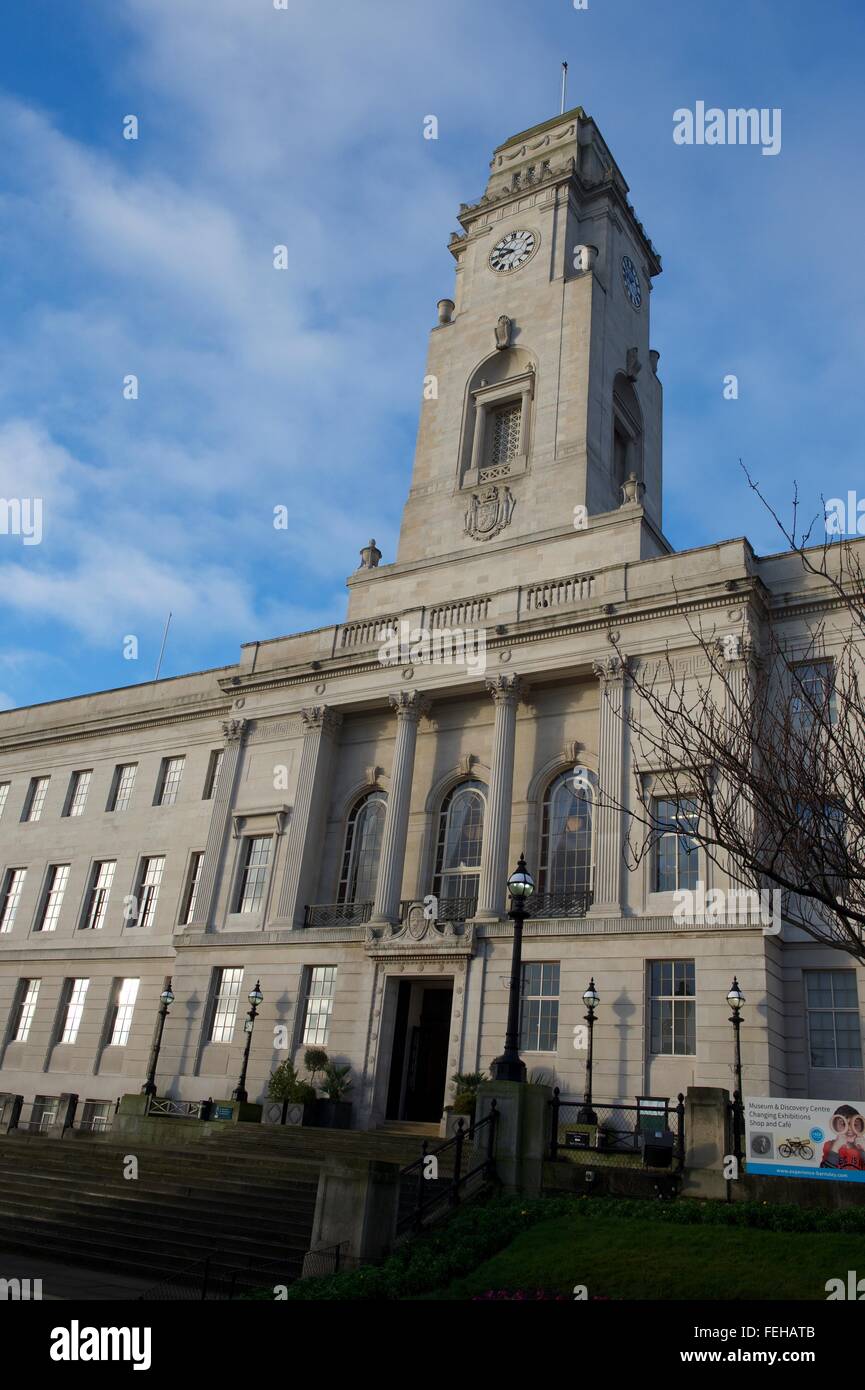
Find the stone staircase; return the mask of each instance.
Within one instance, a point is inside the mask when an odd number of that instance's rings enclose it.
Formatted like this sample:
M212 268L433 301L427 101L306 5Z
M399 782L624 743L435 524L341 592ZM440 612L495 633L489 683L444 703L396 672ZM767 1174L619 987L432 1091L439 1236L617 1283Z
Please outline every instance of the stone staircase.
M0 1137L0 1250L42 1255L59 1263L110 1270L148 1280L182 1284L185 1270L209 1257L208 1277L212 1285L258 1286L289 1282L299 1274L310 1243L319 1167L328 1153L374 1158L404 1166L419 1157L421 1140L415 1135L286 1128L234 1127L223 1136L172 1147L167 1119L165 1147L110 1135L70 1135L60 1141L22 1132ZM127 1154L138 1160L138 1178L128 1180L123 1174Z

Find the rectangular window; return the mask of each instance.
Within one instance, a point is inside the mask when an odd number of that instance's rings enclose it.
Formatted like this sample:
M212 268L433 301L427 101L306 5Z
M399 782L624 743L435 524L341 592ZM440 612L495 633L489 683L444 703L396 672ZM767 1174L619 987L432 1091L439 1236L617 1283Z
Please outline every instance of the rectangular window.
M142 858L139 873L132 913L127 924L131 926L150 927L154 922L159 891L163 874L165 862L164 856L150 856Z
M181 924L187 924L193 920L196 905L202 865L205 851L196 851L191 854L180 917Z
M557 1050L560 974L559 962L547 963L523 963L522 972L520 1048L525 1051L553 1052Z
M11 1042L24 1042L28 1040L31 1027L36 1008L41 980L37 979L24 979L19 982L18 998L10 1038Z
M92 774L91 770L75 771L72 775L63 814L68 817L76 817L83 814Z
M155 804L160 805L174 805L177 800L185 762L185 757L178 757L166 758L162 760Z
M136 978L120 979L116 984L113 1005L113 1018L109 1035L108 1046L127 1046L140 981Z
M262 905L267 880L271 848L271 836L250 836L245 839L240 879L238 889L236 911L240 913L255 913Z
M116 765L114 773L106 811L110 812L126 810L129 806L134 786L137 767L136 763Z
M50 932L56 929L68 880L70 869L69 864L49 865L41 913L35 929L44 932Z
M216 989L210 1034L210 1041L217 1043L230 1043L233 1035L243 974L243 968L222 968L217 973Z
M67 981L67 998L64 1011L59 1042L63 1044L71 1044L76 1042L83 1014L85 1001L90 981L85 978L75 978Z
M224 754L224 749L211 750L204 789L203 800L212 799L221 770Z
M511 401L490 411L485 425L487 448L484 473L488 467L507 471L507 466L520 455L522 420L522 401Z
M55 1122L59 1106L59 1097L37 1096L34 1099L29 1128L38 1132L44 1132L51 1128Z
M698 808L695 802L688 800L655 799L653 804L656 830L655 857L655 892L671 892L696 889L698 880L699 858L698 846L692 837L699 824Z
M26 868L10 868L6 872L0 897L0 933L5 933L12 930L26 875Z
M325 1046L328 1041L329 1026L333 1003L337 966L317 966L308 968L302 1020L301 1043L308 1046Z
M106 1132L111 1128L112 1102L86 1100L82 1108L79 1126L80 1130L86 1132Z
M109 898L117 861L101 861L95 863L91 872L91 883L88 893L81 925L82 929L101 929L106 917Z
M50 779L49 777L35 777L30 780L22 817L22 822L34 822L40 819L47 793Z
M11 783L7 782L0 783L0 817L1 819L5 808Z
M811 1066L815 1068L861 1068L862 1060L859 1008L855 970L804 971Z
M797 663L791 667L792 686L791 711L804 722L811 723L821 721L826 724L833 724L836 718L834 661L830 659Z
M655 1055L695 1055L695 968L692 960L665 960L650 963L650 985L651 1053Z

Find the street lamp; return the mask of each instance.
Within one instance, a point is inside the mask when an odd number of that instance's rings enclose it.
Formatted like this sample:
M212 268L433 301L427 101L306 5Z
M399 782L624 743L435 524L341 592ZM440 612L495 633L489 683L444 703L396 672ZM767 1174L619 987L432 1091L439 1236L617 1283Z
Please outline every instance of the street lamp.
M731 987L727 994L726 998L732 1009L729 1021L733 1026L735 1039L735 1061L736 1089L741 1102L742 1096L742 1071L740 1037L741 1019L741 1010L746 1001L735 975Z
M517 868L507 881L511 904L508 914L514 924L507 1025L504 1052L490 1064L491 1077L496 1080L526 1083L526 1066L519 1055L519 1037L521 978L521 953L523 925L526 918L526 901L534 894L535 883L527 868L524 857L521 853Z
M241 1071L238 1084L232 1094L232 1100L244 1103L248 1101L248 1096L245 1085L253 1031L258 1009L263 1000L263 995L260 989L260 980L255 985L248 995L251 1006L244 1024L244 1030L246 1037Z
M151 1052L147 1078L142 1088L142 1094L149 1096L155 1096L157 1091L155 1077L161 1046L165 1023L171 1005L174 1001L175 997L171 987L172 981L170 977L160 996L161 1006L158 1015L158 1025Z
M593 977L582 997L587 1009L585 1017L589 1029L585 1081L584 1101L577 1115L577 1123L596 1125L598 1122L596 1113L592 1107L593 1032L595 1019L595 1011L599 1004L600 1000Z

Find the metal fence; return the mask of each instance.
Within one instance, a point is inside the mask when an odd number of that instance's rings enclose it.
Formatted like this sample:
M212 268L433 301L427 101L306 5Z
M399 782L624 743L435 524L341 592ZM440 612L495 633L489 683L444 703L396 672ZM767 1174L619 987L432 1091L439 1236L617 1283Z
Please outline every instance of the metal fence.
M192 1262L187 1266L159 1281L139 1295L138 1301L231 1301L254 1292L272 1292L275 1299L301 1276L297 1260L251 1260L244 1264L232 1265L232 1256L216 1251ZM339 1268L339 1255L333 1252L344 1250L342 1246L315 1253L321 1260L321 1267L308 1272L333 1273Z
M397 1225L398 1237L418 1230L474 1193L494 1171L495 1142L499 1113L493 1099L489 1114L476 1124L471 1120L467 1129L461 1118L453 1138L433 1148L424 1140L420 1158L400 1171L400 1208Z
M617 1103L593 1103L588 1107L584 1101L563 1100L557 1087L550 1103L550 1159L566 1158L580 1162L583 1155L591 1155L592 1161L606 1166L663 1168L683 1171L685 1150L684 1095L679 1093L676 1104L671 1104L669 1098L653 1097L638 1097L635 1104Z

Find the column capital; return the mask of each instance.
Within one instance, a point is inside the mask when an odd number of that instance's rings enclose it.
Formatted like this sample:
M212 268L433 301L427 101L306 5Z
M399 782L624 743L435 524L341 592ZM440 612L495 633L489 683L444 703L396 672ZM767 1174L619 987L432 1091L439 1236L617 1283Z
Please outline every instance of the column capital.
M417 690L401 690L388 695L388 701L396 713L398 719L418 723L421 717L428 714L431 708L431 701L426 695Z
M305 735L317 729L330 733L335 732L343 722L343 716L338 710L326 705L305 707L300 710L300 715L303 722Z
M622 682L628 673L630 663L630 659L616 654L612 654L592 662L593 674L604 684Z
M517 673L503 673L485 680L486 689L496 704L517 704L526 692L525 682Z
M228 743L241 739L248 725L248 721L244 718L237 718L229 720L225 720L221 722L223 736Z

